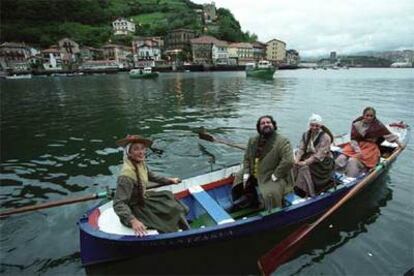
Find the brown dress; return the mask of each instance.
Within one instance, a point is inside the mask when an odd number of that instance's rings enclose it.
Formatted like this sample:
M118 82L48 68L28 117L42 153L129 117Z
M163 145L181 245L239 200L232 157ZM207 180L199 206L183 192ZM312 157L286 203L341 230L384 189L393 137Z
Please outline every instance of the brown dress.
M295 182L295 186L294 188L297 194L301 196L315 196L329 184L331 179L334 168L334 162L332 154L330 150L330 146L332 142L331 138L328 134L321 130L320 132L314 135L310 135L308 131L303 134L298 152L296 154L296 159L300 161L306 161L307 164L302 166L294 165Z
M135 217L150 229L155 229L161 232L173 232L179 230L179 223L188 212L188 208L177 200L175 199L173 194L169 191L146 191L150 181L168 185L169 183L167 178L156 175L149 171L144 161L135 166L130 160L124 160L124 162L121 174L118 178L117 187L114 199L113 207L115 212L119 217L122 224L131 227L130 220Z

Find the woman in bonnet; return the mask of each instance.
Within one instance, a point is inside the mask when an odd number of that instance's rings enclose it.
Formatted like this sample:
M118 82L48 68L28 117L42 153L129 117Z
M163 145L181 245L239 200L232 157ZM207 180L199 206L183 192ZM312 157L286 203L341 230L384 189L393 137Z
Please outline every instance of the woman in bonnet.
M333 136L328 128L324 126L320 115L312 114L309 119L309 128L302 136L299 148L295 155L295 164L294 168L295 176L295 184L294 189L297 194L303 197L316 195L330 184L331 176L334 169L334 161L333 156L330 150L330 146L333 141Z
M114 210L119 217L122 224L132 228L137 236L143 236L147 233L147 229L155 229L162 233L167 232L173 232L182 229L190 228L184 216L188 213L188 208L184 205L175 199L173 194L169 191L161 191L147 190L149 187L149 181L158 183L162 186L172 184L177 184L182 181L178 178L170 178L158 176L149 170L146 164L145 159L146 148L150 147L153 142L138 135L128 135L127 137L117 141L117 145L124 147L124 155L122 169L117 181L117 186L113 203Z

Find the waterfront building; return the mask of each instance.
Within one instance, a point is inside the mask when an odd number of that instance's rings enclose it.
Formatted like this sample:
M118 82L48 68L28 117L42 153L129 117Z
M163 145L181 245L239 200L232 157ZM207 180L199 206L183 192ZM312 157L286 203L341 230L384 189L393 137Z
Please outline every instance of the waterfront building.
M393 62L403 62L414 63L414 50L409 50L405 49L407 50L395 51L388 51L384 52L374 53L373 56L378 57L384 58L389 60Z
M283 41L276 39L272 39L266 43L266 58L274 64L278 65L286 62L286 43Z
M134 34L136 29L136 25L135 24L132 20L128 20L120 17L121 18L118 18L114 21L112 23L114 35L123 35Z
M156 66L156 63L161 60L161 51L160 42L163 39L151 37L135 37L132 42L132 50L134 62L135 67L152 67Z
M262 60L266 58L266 45L267 44L257 41L252 44L253 50L253 57L255 61L257 61Z
M176 29L167 33L164 40L165 45L164 50L165 48L164 54L171 60L176 60L180 56L186 60L191 58L191 47L190 40L196 37L195 31L190 29Z
M244 65L248 63L254 62L253 49L252 43L248 43L242 42L240 43L233 43L229 44L228 49L229 60L229 64L240 65Z
M191 43L193 62L197 64L204 64L225 65L229 64L228 43L211 36L202 36L197 38L191 39Z
M70 65L76 63L80 58L80 53L79 44L72 40L68 38L64 38L58 41L58 43L59 50L61 57L62 63L65 65Z
M133 61L132 48L121 45L111 44L107 44L102 47L103 51L103 55L104 59L114 61L117 63L119 68L121 69L125 68L129 68L133 66Z
M11 71L13 72L26 71L30 70L29 58L31 57L30 48L23 43L5 42L0 45L0 69L3 71Z
M62 64L61 54L56 45L52 45L50 48L42 50L41 55L43 63L43 69L47 71L59 71L63 69Z
M228 65L229 63L228 47L228 43L226 41L218 40L217 42L212 45L212 60L214 65Z
M104 50L91 47L87 47L81 47L80 50L80 58L82 62L88 61L91 60L98 60L103 59L103 51Z
M300 62L300 58L299 54L296 50L292 49L290 49L286 51L286 61L287 65L293 65L297 66Z
M115 70L119 69L119 66L117 62L113 60L88 60L90 61L85 61L79 68L79 69L87 71L89 70L93 71L94 70Z

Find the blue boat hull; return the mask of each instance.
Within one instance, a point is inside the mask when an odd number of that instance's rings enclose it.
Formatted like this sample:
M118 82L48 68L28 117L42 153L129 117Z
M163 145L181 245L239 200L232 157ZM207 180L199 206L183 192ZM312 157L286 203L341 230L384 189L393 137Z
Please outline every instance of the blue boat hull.
M156 236L150 236L142 238L138 238L131 236L118 236L110 234L106 234L96 229L89 225L87 216L79 221L80 226L81 252L82 264L87 265L103 262L160 252L184 247L195 246L199 246L210 243L252 235L257 235L264 231L279 230L287 226L303 222L319 215L334 204L347 193L352 186L348 186L330 194L326 194L306 202L306 204L291 206L270 215L260 215L240 220L230 224L226 224L181 232L164 234Z

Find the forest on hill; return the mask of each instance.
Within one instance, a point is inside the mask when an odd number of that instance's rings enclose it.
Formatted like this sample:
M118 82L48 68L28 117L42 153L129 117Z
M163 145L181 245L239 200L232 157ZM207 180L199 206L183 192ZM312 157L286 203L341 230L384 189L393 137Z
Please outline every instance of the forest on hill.
M171 30L179 28L187 28L195 30L198 34L208 34L227 41L255 41L257 36L241 30L240 24L234 17L230 10L221 8L217 9L217 20L214 24L214 28L204 28L203 23L196 9L202 9L202 5L195 4L189 0L69 0L1 0L0 13L0 35L1 42L23 42L40 47L47 47L66 37L73 39L81 45L99 47L110 41L128 44L133 37L128 37L120 39L112 36L112 21L119 17L132 19L136 26L135 36L163 36Z

